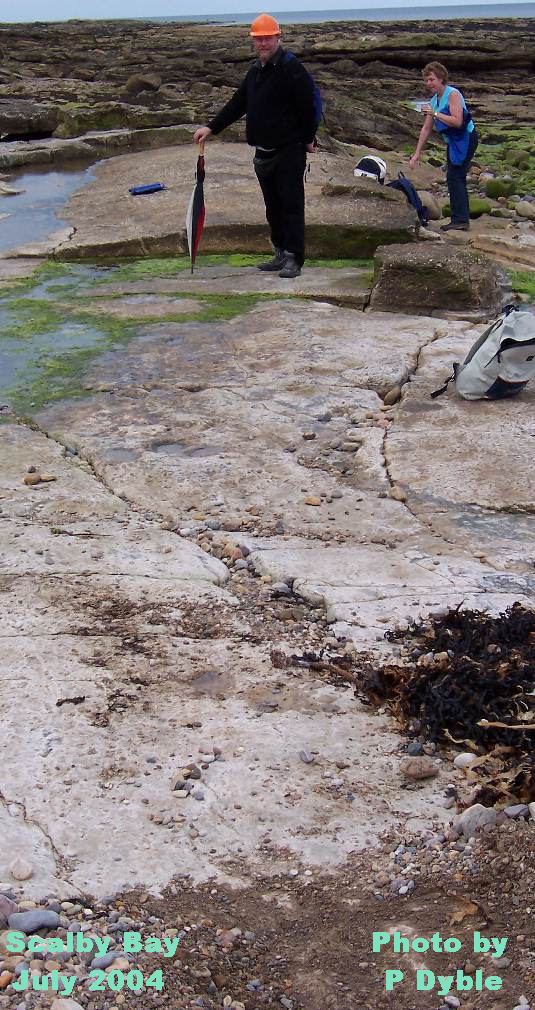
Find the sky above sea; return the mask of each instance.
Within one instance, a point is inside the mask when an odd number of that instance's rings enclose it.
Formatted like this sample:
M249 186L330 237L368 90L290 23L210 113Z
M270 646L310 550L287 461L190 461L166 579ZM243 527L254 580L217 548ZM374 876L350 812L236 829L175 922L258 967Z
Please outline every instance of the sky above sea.
M59 21L73 19L104 19L174 17L197 15L202 18L220 14L239 14L263 9L276 14L286 11L303 12L318 10L326 11L330 6L321 0L266 0L266 7L257 6L249 0L16 0L0 0L0 23L44 21ZM411 5L405 0L385 0L374 5L373 0L361 0L346 2L335 0L331 7L337 11L348 10L369 9L374 6L406 9ZM459 0L440 0L440 6L459 6ZM487 0L487 5L504 6L503 0ZM431 3L430 15L434 7Z

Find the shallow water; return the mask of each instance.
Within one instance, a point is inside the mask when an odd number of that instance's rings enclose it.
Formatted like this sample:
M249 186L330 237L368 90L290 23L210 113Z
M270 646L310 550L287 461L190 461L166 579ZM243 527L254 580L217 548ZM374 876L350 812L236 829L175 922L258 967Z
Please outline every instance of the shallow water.
M92 167L77 167L52 169L39 167L19 173L10 174L4 178L9 186L22 192L15 196L0 196L0 213L9 215L0 220L0 252L5 253L17 247L42 240L66 223L58 218L57 214L64 206L73 193L94 179Z
M101 346L103 351L107 348L106 335L92 325L67 320L52 330L44 327L42 332L34 332L28 337L19 336L13 329L18 319L18 310L11 305L12 296L2 298L0 293L0 396L3 402L9 399L9 392L26 387L35 380L46 376L52 362L65 353ZM20 295L26 301L36 299L54 301L57 296L54 288L71 284L78 279L86 283L105 274L108 270L82 265L68 266L64 275L46 279Z
M47 363L63 351L74 351L97 346L103 339L103 334L89 327L68 323L53 331L34 335L30 340L3 338L0 344L0 395L3 397L7 391L30 382L39 375L46 373ZM0 310L0 327L9 326L9 318Z

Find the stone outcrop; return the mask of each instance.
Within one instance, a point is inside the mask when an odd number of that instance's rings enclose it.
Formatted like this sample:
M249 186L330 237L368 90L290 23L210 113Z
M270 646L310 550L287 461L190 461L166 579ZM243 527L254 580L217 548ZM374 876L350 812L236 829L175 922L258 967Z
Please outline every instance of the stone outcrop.
M24 99L12 99L0 98L0 138L23 138L28 135L35 136L41 135L46 136L52 134L57 127L59 119L57 108L47 104Z
M31 134L45 132L74 136L78 130L140 125L167 125L170 114L174 123L203 122L221 106L241 79L253 55L245 26L224 26L128 21L104 22L77 21L58 24L4 25L0 27L2 70L0 76L0 134ZM497 124L506 110L508 124L534 122L535 88L532 71L535 58L534 22L528 19L515 19L514 24L507 21L456 21L454 34L451 21L435 22L431 33L426 22L332 22L324 24L284 26L284 43L303 59L317 80L324 96L326 127L331 136L386 151L414 143L422 120L409 103L422 91L420 72L427 60L438 59L446 64L469 95L479 123ZM44 108L42 114L28 116L28 101Z
M504 292L504 279L501 269L483 254L469 249L438 244L426 245L386 247L377 250L375 262L375 275L370 304L373 309L396 312L414 312L428 315L434 312L474 312L493 313L502 305Z
M185 218L193 184L196 154L192 143L172 148L126 155L105 161L95 169L96 180L73 196L62 214L76 232L55 249L55 257L68 260L107 259L121 256L150 255L170 255L186 252ZM366 180L355 180L351 174L352 160L349 155L321 153L311 157L307 186L307 256L356 259L370 258L378 247L388 243L413 243L416 236L416 215L401 194ZM269 248L264 205L251 162L251 151L246 146L213 141L207 145L205 195L207 213L202 242L202 253L246 252L263 253ZM129 192L130 186L156 180L165 184L165 191L142 197L132 197Z

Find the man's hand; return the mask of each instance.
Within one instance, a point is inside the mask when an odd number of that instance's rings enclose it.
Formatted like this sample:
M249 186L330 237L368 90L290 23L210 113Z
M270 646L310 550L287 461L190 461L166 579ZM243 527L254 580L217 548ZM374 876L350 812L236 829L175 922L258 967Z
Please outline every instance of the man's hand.
M420 159L419 155L415 154L409 159L409 164L411 168L416 168L419 164Z
M198 144L205 141L212 133L211 129L206 126L198 128L193 136L193 141Z
M312 142L306 145L306 149L308 153L315 153L317 149L317 141Z

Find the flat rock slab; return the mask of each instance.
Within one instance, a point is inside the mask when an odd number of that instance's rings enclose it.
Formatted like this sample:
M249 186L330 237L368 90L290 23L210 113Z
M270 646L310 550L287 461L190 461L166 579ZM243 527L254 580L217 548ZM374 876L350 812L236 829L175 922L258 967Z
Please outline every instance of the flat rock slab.
M68 242L57 242L55 252L56 257L69 260L126 255L186 253L185 217L195 179L196 149L192 144L111 158L95 168L96 180L72 197L62 215L76 231ZM391 191L387 194L355 182L345 194L326 196L322 191L330 177L343 171L351 183L353 159L348 155L314 154L306 188L307 204L307 251L310 256L358 258L371 256L375 248L386 241L409 242L414 240L416 219L404 197ZM269 248L264 205L252 164L252 151L244 144L217 143L207 144L205 196L207 214L201 249L207 252L249 251L262 252ZM148 181L162 182L167 190L143 196L132 196L128 189Z
M236 883L255 872L288 872L288 861L319 869L339 867L351 851L365 847L386 825L408 820L413 827L423 826L430 813L440 821L448 814L436 785L411 794L400 791L398 740L384 718L371 719L352 694L313 678L297 682L270 664L270 643L258 645L250 619L233 594L217 586L226 567L185 539L161 530L158 519L136 515L76 460L64 459L59 444L25 428L6 424L2 429L2 508L6 516L2 538L3 659L11 675L0 683L0 702L5 718L4 742L12 758L0 771L0 813L4 824L0 877L9 882L12 858L22 852L34 868L24 894L37 898L50 891L108 893L140 882L157 894L176 873ZM223 758L202 769L201 800L173 794L183 765L195 761L217 744ZM54 468L58 479L40 490L25 487L20 479L21 457ZM85 492L89 509L82 521L60 507L70 485L74 495ZM314 749L314 764L302 763L298 751ZM106 518L119 505L115 521ZM294 635L279 644L288 649Z
M0 293L2 288L11 285L13 281L25 279L29 277L41 266L44 261L39 259L31 258L26 259L22 258L5 258L0 255Z
M451 372L453 361L462 361L482 330L474 328L463 335L445 337L423 351L417 374L406 388L397 410L396 424L389 434L386 446L386 456L391 476L405 488L412 512L430 522L444 536L493 558L500 558L518 570L528 572L532 566L533 550L532 515L535 510L534 483L526 476L526 449L535 434L533 415L535 392L530 386L518 397L505 402L465 401L456 395L451 385L448 393L435 400L430 399L431 391L440 387ZM489 454L483 451L484 444L491 447Z
M94 298L87 308L87 312L92 315L96 313L121 319L141 320L186 315L192 315L199 312L201 308L200 302L190 298L169 298L156 294L133 294L120 299ZM81 307L79 311L83 314L85 308Z
M503 232L482 232L473 238L472 245L479 249L491 256L508 264L527 267L533 269L535 261L535 228L531 224L528 228L521 229L512 226Z
M384 718L369 719L367 711L355 702L354 694L315 682L275 689L282 677L260 650L222 638L213 643L187 643L166 633L142 638L145 654L132 669L133 650L120 651L120 639L95 628L95 636L19 637L6 645L6 659L13 674L12 686L2 705L9 728L4 739L13 756L9 782L2 771L2 791L8 808L14 798L25 793L27 819L42 826L68 865L62 882L100 894L143 883L155 894L176 874L188 874L195 881L238 879L252 872L287 872L290 864L311 866L316 870L339 867L351 851L361 849L386 826L408 816L416 826L431 814L441 819L445 813L439 789L407 794L399 791L397 739ZM200 762L201 741L205 750L217 744L224 760L209 765L195 785L203 800L173 795L173 785L185 763ZM43 867L34 861L35 879L25 886L25 894L41 894L51 886L53 866ZM317 760L310 766L300 762L299 751L313 747ZM4 880L12 849L3 845L0 868ZM9 832L8 844L14 837L31 859L27 839ZM28 732L22 739L17 730L22 710ZM172 831L150 819L152 815L176 825ZM206 688L206 672L211 670L217 689ZM349 766L342 774L336 768L337 760ZM48 768L58 768L51 782ZM146 601L156 604L156 593Z
M263 272L254 267L236 267L228 265L209 266L204 264L202 255L200 255L193 274L188 271L178 270L175 278L103 283L99 287L99 292L127 296L138 294L194 293L231 295L260 294L302 297L328 301L357 308L365 306L368 302L371 289L371 275L368 269L353 267L342 267L335 269L306 266L300 277L291 280L280 278L276 272ZM100 302L94 301L93 308L98 308Z
M23 854L34 868L23 894L34 897L55 891L107 893L138 883L158 894L175 874L240 884L255 874L337 870L352 852L373 845L383 830L402 824L408 831L449 820L443 797L450 766L438 764L439 778L410 791L401 788L400 740L387 720L358 704L353 689L328 684L316 673L275 667L271 649L290 654L310 642L325 617L333 635L367 655L393 655L385 631L453 605L501 611L516 599L532 606L534 590L524 446L531 432L530 393L504 404L467 404L452 393L434 405L428 396L477 335L468 323L363 311L295 298L261 301L229 320L140 320L136 337L96 359L84 377L88 397L51 405L33 419L39 430L13 422L0 426L0 485L4 677L0 683L6 749L13 759L0 768L0 809L6 842L0 855L0 877L8 882L13 856ZM165 315L177 294L195 302L201 293L178 275L168 290L165 279L120 287L93 285L102 307L132 316L148 301ZM202 767L198 798L174 787L190 761ZM280 604L269 588L275 580L293 588L291 614L270 615ZM224 270L213 283L256 281L255 270L236 275ZM30 467L57 479L31 487L23 483ZM233 545L240 545L251 569L236 568L230 560ZM492 473L488 445L498 445L498 473ZM215 747L222 751L215 761L202 760Z
M188 525L188 506L204 513L211 512L213 499L222 496L227 520L250 519L246 509L255 508L266 531L280 519L288 531L356 533L374 513L386 536L395 531L399 519L406 530L411 517L391 500L376 502L378 492L387 495L389 484L382 457L384 432L381 397L406 379L415 366L422 343L445 331L436 320L394 319L388 314L366 315L333 305L294 300L264 303L226 323L162 324L146 328L143 338L101 358L87 384L100 392L94 398L49 408L39 418L46 430L77 447L115 492ZM342 479L345 497L323 512L306 504L307 496L332 491ZM345 444L347 432L358 440Z
M55 230L41 240L25 243L10 251L10 256L43 258L52 255L57 246L69 242L74 233L74 228L67 226Z
M256 541L237 536L236 543L245 542L256 570L276 583L288 582L295 592L314 603L323 603L337 636L350 638L362 648L390 650L384 639L385 630L399 624L409 625L415 619L426 619L430 613L438 613L462 605L469 609L485 610L498 614L517 600L529 607L533 602L535 580L512 575L505 581L495 568L451 547L438 550L422 531L418 547L407 547L407 542L387 545L371 544L331 545L329 551L321 551L302 540L270 540Z

